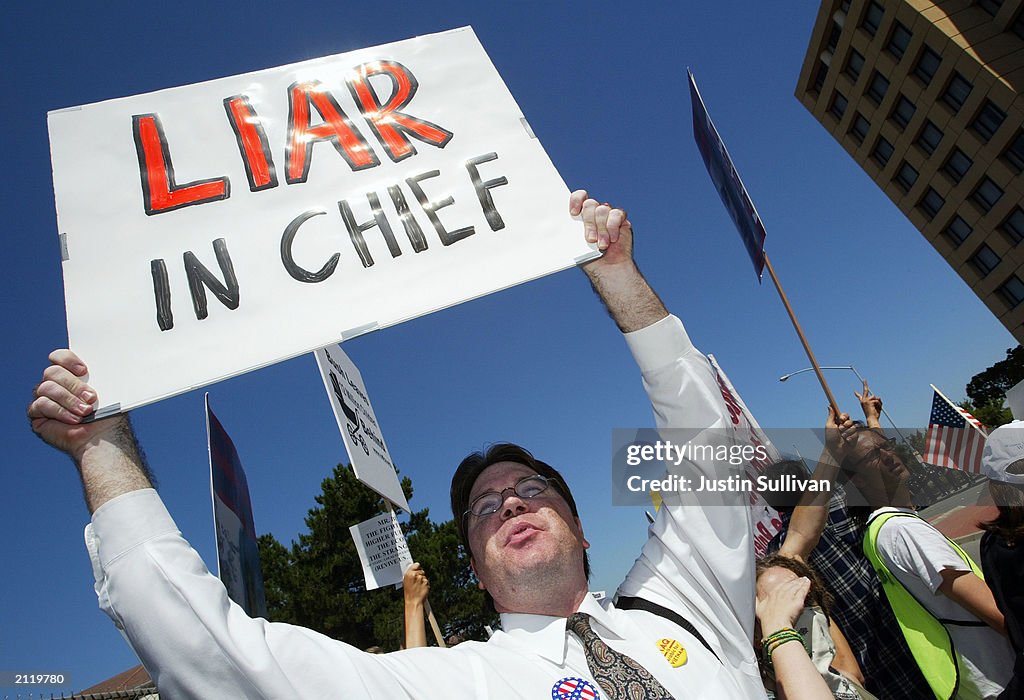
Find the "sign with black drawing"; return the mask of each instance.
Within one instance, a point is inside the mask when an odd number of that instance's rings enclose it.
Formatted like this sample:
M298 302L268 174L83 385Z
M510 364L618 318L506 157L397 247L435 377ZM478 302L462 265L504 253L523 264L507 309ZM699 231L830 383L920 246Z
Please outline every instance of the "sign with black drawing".
M338 344L316 350L315 354L325 387L355 474L358 479L397 507L409 512L409 507L371 405L360 373Z

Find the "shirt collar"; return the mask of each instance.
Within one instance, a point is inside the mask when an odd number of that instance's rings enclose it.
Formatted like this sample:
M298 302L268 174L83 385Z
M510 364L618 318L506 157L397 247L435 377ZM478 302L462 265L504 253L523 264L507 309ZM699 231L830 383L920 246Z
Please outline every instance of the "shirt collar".
M500 618L503 631L517 644L559 665L564 664L567 648L566 618L542 615L521 613L501 613ZM578 611L587 614L607 632L606 636L610 639L623 639L612 615L599 604L589 593L579 606Z
M870 514L869 519L873 518L878 515L890 512L905 513L917 515L917 511L911 508L891 506L887 506L885 507L881 507L877 509Z

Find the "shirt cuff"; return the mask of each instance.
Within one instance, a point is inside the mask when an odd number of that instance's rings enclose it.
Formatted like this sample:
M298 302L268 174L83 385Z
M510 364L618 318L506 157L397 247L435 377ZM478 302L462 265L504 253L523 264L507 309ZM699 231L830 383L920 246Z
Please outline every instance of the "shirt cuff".
M695 350L680 319L672 314L644 328L623 335L641 371L655 370L675 362L688 353Z
M86 529L86 542L93 559L102 569L106 569L113 561L142 543L161 535L177 533L179 530L154 489L142 489L120 495L104 504L94 512L91 523Z

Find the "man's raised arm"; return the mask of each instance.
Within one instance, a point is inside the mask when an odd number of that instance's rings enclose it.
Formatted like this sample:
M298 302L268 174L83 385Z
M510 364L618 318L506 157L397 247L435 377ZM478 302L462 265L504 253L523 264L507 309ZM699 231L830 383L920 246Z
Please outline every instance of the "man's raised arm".
M832 490L831 485L837 478L844 455L846 436L853 435L857 427L844 412L837 417L829 406L825 430L825 445L812 476L812 481L825 482L830 486L820 491L805 491L793 511L787 533L779 550L779 554L806 562L816 547L827 524L829 515L829 501Z
M595 290L622 332L626 333L642 329L668 316L666 308L638 269L633 258L633 242L631 225L624 210L611 207L608 203L599 203L584 190L577 190L570 196L570 214L582 217L586 241L597 244L605 255L581 266Z
M45 442L69 455L78 468L88 509L92 513L109 500L128 492L152 487L153 483L127 414L85 423L84 419L94 411L97 395L85 380L87 367L72 350L60 349L49 354L51 365L43 371L43 380L36 388L27 412L33 431Z

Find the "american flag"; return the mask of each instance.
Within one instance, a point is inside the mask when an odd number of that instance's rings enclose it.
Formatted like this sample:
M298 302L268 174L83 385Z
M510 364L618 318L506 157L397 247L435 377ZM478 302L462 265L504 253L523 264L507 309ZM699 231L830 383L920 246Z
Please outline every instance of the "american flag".
M981 422L965 410L951 402L933 386L934 393L931 413L926 438L924 461L930 465L958 469L980 475L981 459L987 435Z

